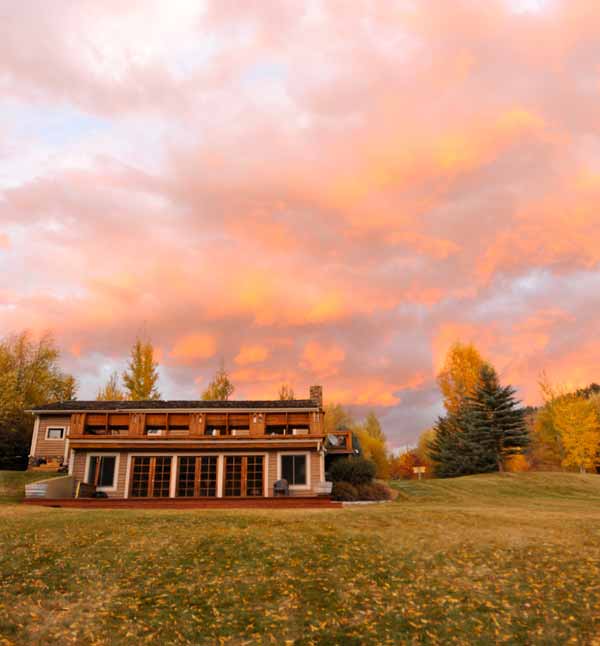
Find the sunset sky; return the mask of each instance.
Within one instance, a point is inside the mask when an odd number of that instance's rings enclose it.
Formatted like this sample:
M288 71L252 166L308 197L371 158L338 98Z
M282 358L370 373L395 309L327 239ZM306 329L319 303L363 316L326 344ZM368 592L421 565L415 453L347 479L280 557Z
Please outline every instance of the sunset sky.
M413 442L442 409L434 375L454 340L473 341L527 404L538 402L538 373L572 386L600 380L600 138L600 5L592 0L482 1L236 0L195 1L23 0L0 6L0 336L24 329L52 330L63 352L62 365L80 379L79 398L91 398L114 369L122 370L135 335L145 329L158 348L163 398L197 398L222 358L236 386L235 398L274 398L282 381L292 384L297 396L306 397L311 383L323 383L326 400L378 411L393 448Z

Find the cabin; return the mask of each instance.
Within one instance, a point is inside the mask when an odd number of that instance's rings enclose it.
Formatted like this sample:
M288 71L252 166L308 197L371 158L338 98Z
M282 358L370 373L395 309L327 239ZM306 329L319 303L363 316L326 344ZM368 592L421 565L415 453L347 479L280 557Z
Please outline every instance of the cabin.
M268 498L280 493L291 496L316 496L328 490L325 484L326 456L352 455L355 451L350 431L341 431L325 436L322 386L312 386L308 399L263 401L73 401L50 404L33 409L35 421L30 458L33 463L50 462L63 466L72 478L74 496L97 495L121 499L250 498Z

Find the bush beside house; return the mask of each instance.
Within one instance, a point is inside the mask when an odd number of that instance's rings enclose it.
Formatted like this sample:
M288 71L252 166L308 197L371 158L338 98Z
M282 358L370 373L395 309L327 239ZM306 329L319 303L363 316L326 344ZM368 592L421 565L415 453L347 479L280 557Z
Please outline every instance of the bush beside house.
M362 458L349 458L336 461L332 467L331 474L333 482L332 499L347 502L362 500L366 501L389 500L391 496L391 491L384 483L374 482L376 467L372 461Z

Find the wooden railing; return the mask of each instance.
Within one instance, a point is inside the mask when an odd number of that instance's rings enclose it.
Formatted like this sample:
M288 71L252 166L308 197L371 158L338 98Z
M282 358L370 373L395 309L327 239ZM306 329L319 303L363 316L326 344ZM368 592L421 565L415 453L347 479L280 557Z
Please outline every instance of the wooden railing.
M80 413L71 415L70 435L71 439L109 436L125 438L138 437L154 438L177 437L218 437L291 436L320 435L322 431L322 413L311 412L301 413L212 413L208 412L192 413L108 413Z
M339 451L352 451L353 448L352 443L352 432L344 430L345 431L337 431L333 433L327 435L328 441L331 436L336 438L339 441L336 445L327 441L328 451L332 452Z

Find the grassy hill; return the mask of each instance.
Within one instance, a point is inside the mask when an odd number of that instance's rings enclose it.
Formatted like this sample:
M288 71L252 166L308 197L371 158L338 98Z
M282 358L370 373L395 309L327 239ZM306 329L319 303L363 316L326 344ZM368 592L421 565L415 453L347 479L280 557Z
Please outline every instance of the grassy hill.
M0 505L0 644L131 644L267 644L305 646L404 644L539 644L592 643L600 632L600 476L569 474L506 474L398 484L400 499L387 505L328 511L186 511L66 510Z
M487 474L449 479L395 482L392 486L400 492L402 500L423 503L441 503L467 505L487 505L502 504L536 506L557 503L575 504L600 503L600 476L594 474L558 473L521 473Z

